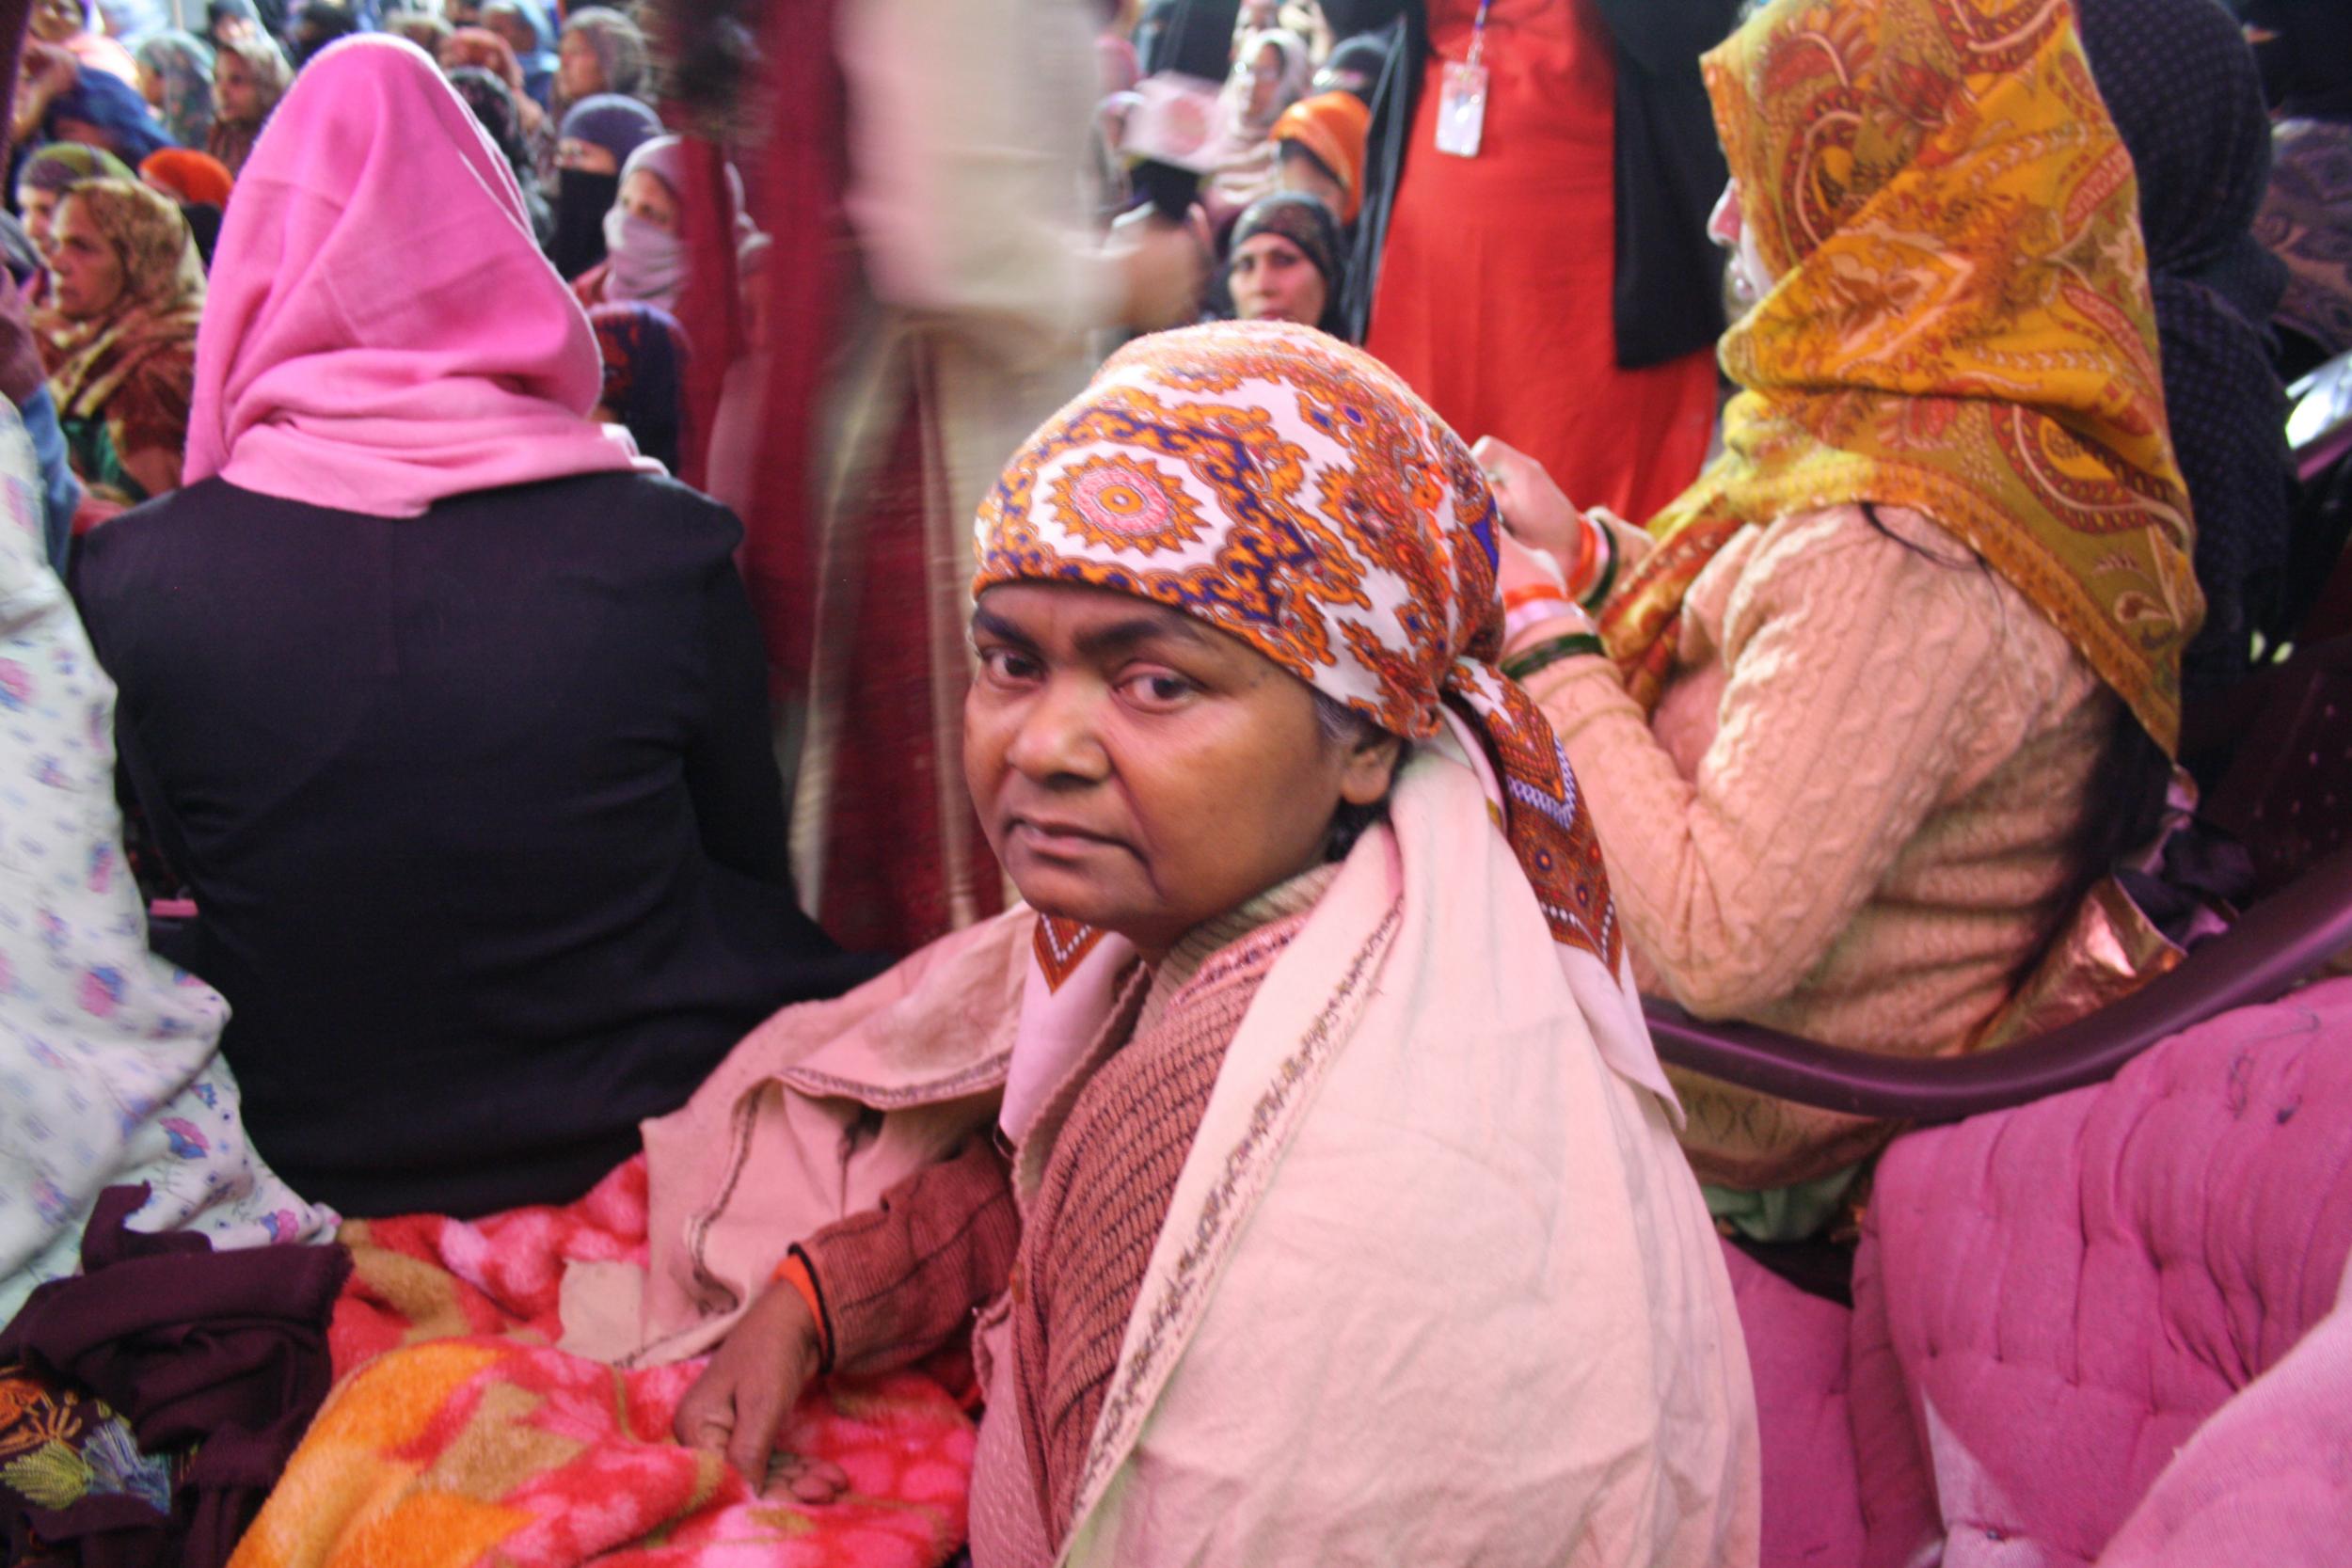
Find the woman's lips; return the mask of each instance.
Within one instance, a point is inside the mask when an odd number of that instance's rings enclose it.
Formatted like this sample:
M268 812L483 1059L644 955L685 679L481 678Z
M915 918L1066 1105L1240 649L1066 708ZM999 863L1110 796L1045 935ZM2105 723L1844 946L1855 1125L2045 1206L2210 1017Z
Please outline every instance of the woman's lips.
M1013 842L1033 852L1054 858L1069 858L1104 849L1119 849L1126 847L1120 840L1070 824L1016 816L1011 823Z

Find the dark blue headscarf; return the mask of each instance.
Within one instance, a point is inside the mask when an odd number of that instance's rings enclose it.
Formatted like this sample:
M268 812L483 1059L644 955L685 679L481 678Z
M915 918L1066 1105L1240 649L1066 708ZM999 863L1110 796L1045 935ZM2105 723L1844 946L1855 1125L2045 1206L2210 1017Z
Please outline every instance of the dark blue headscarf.
M111 144L109 150L133 168L154 151L178 145L156 118L137 89L104 71L83 69L74 84L53 99L45 122L54 140L57 124L67 119L87 122L105 134Z

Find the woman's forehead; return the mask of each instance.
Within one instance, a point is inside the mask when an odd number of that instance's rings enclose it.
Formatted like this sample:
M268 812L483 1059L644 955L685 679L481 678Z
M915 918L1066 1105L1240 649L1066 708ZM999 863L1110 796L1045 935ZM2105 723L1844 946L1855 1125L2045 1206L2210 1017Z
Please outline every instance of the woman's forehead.
M1187 613L1118 590L1079 583L1017 581L993 585L982 592L976 603L972 623L977 632L1014 636L1034 643L1067 643L1082 652L1149 642L1174 642L1235 657L1263 658L1246 643Z

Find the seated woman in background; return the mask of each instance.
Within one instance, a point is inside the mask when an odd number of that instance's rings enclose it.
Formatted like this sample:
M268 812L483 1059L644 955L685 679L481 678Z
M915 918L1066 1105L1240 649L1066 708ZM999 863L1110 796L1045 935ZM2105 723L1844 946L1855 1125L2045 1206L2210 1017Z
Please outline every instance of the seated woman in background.
M691 262L683 232L686 147L675 135L660 135L639 144L622 166L615 199L602 220L607 258L572 280L573 293L585 308L609 303L641 302L674 311L687 283ZM739 250L758 235L744 209L744 196L739 173L727 166L728 222Z
M780 1421L814 1371L901 1366L978 1325L988 1385L969 1506L977 1565L1400 1561L1743 1566L1756 1558L1754 1401L1720 1250L1674 1136L1672 1108L1628 974L1598 846L1543 717L1495 668L1494 502L1463 444L1391 374L1334 339L1290 325L1216 325L1141 339L1019 451L980 514L963 771L993 850L1032 907L1033 955L997 1117L1010 1162L986 1135L801 1243L676 1410L676 1433L762 1480ZM956 1014L963 1052L999 1051L999 1020Z
M150 109L138 89L105 72L80 66L61 50L36 45L28 47L15 108L14 130L19 140L42 139L83 144L104 150L134 165L151 152L173 144L169 134Z
M234 38L218 46L215 76L215 118L205 150L235 174L239 173L262 128L292 83L293 71L282 52L267 37Z
M596 94L576 103L564 115L554 148L555 185L554 210L555 232L549 257L566 281L576 279L606 259L605 218L617 203L621 169L640 145L663 134L660 122L652 110L634 99L615 94Z
M1505 517L1592 589L1601 637L1515 546L1505 576L1518 623L1508 661L1544 705L1593 804L1644 986L1708 1018L1737 1018L1850 1048L1920 1056L1961 1052L2001 1009L2092 877L2152 828L2179 730L2181 652L2201 618L2187 499L2167 436L2150 292L2124 148L2090 80L2069 9L2057 7L1993 48L1993 0L1781 0L1708 57L1708 78L1733 178L1720 222L1760 304L1724 339L1723 366L1744 389L1726 413L1724 455L1648 531L1550 528L1558 492L1494 447ZM1888 1128L1690 1079L1685 1144L1718 1209L1759 1234L1803 1233L1825 1218Z
M1342 335L1343 255L1338 226L1330 210L1316 197L1279 192L1256 201L1235 223L1224 278L1237 320L1283 320Z
M629 17L609 7L592 6L572 10L559 37L557 71L552 101L559 113L592 96L610 93L637 98L644 96L648 65L646 36Z
M230 1000L224 1052L239 1076L254 1143L297 1189L351 1213L478 1212L574 1197L638 1147L637 1122L677 1106L745 1030L786 1003L839 991L872 967L842 956L800 914L789 881L758 634L733 562L736 520L690 490L648 474L586 418L600 385L595 336L525 232L514 179L432 64L407 43L370 37L335 45L305 71L238 182L201 338L186 491L93 533L76 582L98 651L121 689L124 763L159 841L201 911L180 958Z
M71 186L57 212L48 251L52 277L48 302L34 319L72 467L100 508L116 511L175 488L180 482L193 391L197 333L206 296L205 274L190 230L176 202L135 182L101 179Z
M135 52L141 93L173 139L182 148L197 150L206 146L214 116L213 79L215 67L215 52L208 44L185 32L173 30L155 33L140 40Z
M604 364L602 391L591 418L627 428L639 451L675 474L680 458L685 413L683 377L690 351L681 326L668 311L639 302L599 305L589 311Z
M1283 112L1270 134L1278 151L1279 189L1316 197L1329 208L1345 236L1359 212L1371 113L1361 99L1346 91L1332 91L1301 101Z
M1229 218L1278 186L1278 152L1271 132L1284 112L1306 94L1312 67L1306 42L1295 34L1276 28L1249 34L1236 52L1233 68L1220 101L1218 137L1211 154L1216 162L1214 173L1202 182L1201 196L1213 226L1221 227Z
M43 269L24 289L28 302L37 307L47 303L49 286L46 255L53 239L56 215L66 191L78 182L98 180L131 182L137 178L133 169L104 150L73 143L59 143L40 149L24 160L18 172L15 205L22 215L24 232L44 261Z

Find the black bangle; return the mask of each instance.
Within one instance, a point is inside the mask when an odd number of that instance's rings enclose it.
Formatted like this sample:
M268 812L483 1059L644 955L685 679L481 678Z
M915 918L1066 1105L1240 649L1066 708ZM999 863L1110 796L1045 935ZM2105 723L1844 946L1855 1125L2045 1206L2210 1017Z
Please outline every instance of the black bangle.
M1587 526L1596 528L1606 552L1605 562L1594 585L1580 602L1589 611L1597 611L1606 599L1613 587L1619 567L1619 551L1613 531L1604 525L1595 524L1588 521Z
M1502 661L1502 670L1513 681L1523 682L1534 674L1565 658L1589 655L1601 656L1607 653L1602 638L1594 633L1579 632L1551 638Z

